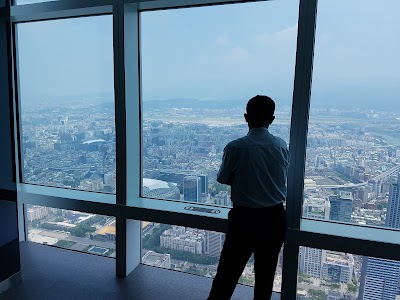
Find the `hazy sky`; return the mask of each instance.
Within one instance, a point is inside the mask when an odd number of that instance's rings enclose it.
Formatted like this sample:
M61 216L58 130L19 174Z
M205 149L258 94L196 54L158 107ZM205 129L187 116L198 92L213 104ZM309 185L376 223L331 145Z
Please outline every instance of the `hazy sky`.
M256 94L265 93L282 102L290 101L292 96L297 32L298 0L275 0L265 2L147 12L141 14L142 89L144 100L182 98L211 99L247 99ZM320 0L318 10L312 98L313 103L364 103L398 103L400 92L400 0L375 0ZM22 101L51 97L104 93L113 94L112 16L101 16L85 18L18 24L19 67Z

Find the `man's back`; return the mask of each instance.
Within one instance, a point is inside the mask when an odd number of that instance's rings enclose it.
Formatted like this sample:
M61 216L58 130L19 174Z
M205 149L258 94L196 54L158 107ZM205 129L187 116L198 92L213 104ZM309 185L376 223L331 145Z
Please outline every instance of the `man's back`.
M231 199L234 204L246 207L266 207L275 205L284 201L286 197L286 182L287 172L290 156L285 142L280 138L269 133L268 128L252 128L247 135L231 142L227 144L224 150L224 155L222 165L218 174L218 182L231 185Z
M286 196L286 178L290 156L285 141L269 133L268 128L274 120L275 102L268 96L257 95L248 101L244 116L249 128L249 132L246 136L228 143L225 148L221 166L218 173L218 182L231 185L231 199L234 204L228 214L228 228L217 271L209 296L208 300L229 300L244 269L252 254L254 254L254 269L256 280L254 286L254 300L265 300L271 298L276 267L280 250L285 238L287 229L287 217L283 202Z

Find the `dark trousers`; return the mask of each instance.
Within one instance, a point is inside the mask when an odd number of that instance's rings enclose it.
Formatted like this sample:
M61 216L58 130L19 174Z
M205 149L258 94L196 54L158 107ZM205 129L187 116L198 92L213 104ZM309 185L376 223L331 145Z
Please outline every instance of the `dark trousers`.
M235 206L231 209L228 215L228 229L218 265L217 273L214 279L208 300L229 300L233 293L237 283L250 257L254 252L254 269L255 275L254 300L267 300L271 299L274 278L280 250L284 241L287 229L287 225L286 212L282 203L276 206L265 208L247 208Z

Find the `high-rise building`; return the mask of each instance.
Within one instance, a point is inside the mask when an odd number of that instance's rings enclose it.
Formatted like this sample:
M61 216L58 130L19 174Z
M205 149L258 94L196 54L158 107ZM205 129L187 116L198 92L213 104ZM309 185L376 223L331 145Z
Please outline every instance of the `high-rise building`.
M201 180L199 176L185 176L183 180L183 191L184 199L185 201L196 202L200 202L201 198Z
M207 195L208 193L208 175L204 174L200 174L199 176L201 180L201 194L203 195Z
M205 240L204 247L205 245L205 251L204 251L206 255L214 257L219 257L221 253L222 249L225 239L225 233L216 232L212 231L206 231Z
M388 209L387 207L386 225L387 227L396 228L400 228L400 198L399 194L400 184L400 172L398 175L397 183L390 184L389 192Z
M364 257L362 266L360 283L359 300L395 300L399 292L400 266L400 262L378 258L370 257Z
M335 221L347 222L351 222L351 216L353 204L353 198L351 192L340 192L340 194L338 195L329 196L330 206L330 210L329 219Z
M326 255L326 251L322 249L300 246L299 253L299 262L298 269L299 271L315 278L321 278L321 265L325 255Z

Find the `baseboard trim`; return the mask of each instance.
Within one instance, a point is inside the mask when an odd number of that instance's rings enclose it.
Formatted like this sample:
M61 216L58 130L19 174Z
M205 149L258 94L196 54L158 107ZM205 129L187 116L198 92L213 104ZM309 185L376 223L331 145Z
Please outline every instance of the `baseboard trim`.
M9 289L18 286L21 282L22 280L21 271L19 271L7 279L1 282L0 283L0 295Z

